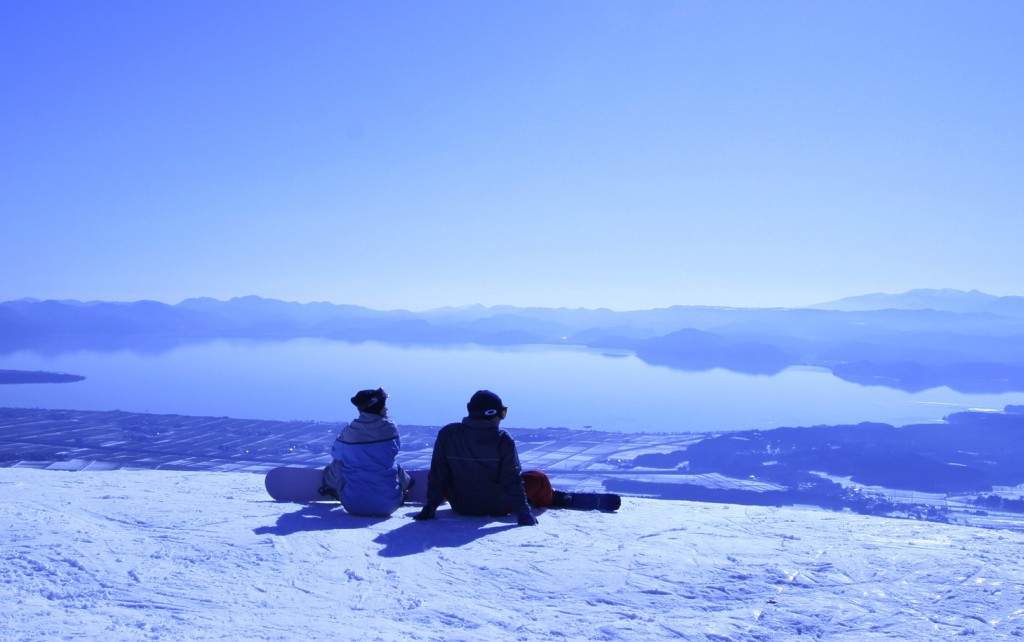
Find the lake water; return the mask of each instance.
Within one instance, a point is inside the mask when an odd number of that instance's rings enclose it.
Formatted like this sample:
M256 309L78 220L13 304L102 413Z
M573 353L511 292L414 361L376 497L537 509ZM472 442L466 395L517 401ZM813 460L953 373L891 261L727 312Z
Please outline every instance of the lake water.
M44 370L81 374L88 378L78 383L0 385L0 406L132 411L261 419L344 421L355 416L348 399L358 389L382 386L389 392L391 415L399 424L440 425L463 418L466 401L476 389L487 388L499 393L509 408L507 427L560 427L628 432L696 432L879 421L897 425L938 420L949 413L972 408L1001 409L1008 404L1024 404L1024 394L965 394L942 388L916 393L843 382L824 369L796 367L771 376L741 374L719 369L693 373L647 364L634 356L560 347L408 347L371 343L355 344L319 339L264 341L231 339L144 349L85 349L39 352L26 350L0 355L0 369Z

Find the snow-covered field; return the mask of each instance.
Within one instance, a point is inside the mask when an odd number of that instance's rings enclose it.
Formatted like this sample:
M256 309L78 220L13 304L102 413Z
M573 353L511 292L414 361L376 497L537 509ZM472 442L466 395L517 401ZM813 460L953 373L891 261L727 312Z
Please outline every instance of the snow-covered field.
M768 508L629 498L617 514L547 510L537 527L516 527L511 520L457 517L443 508L434 522L414 522L412 506L387 519L356 518L331 505L278 504L266 497L259 474L147 471L66 472L0 468L0 640L26 640L724 640L1016 639L1024 636L1024 534L797 508Z

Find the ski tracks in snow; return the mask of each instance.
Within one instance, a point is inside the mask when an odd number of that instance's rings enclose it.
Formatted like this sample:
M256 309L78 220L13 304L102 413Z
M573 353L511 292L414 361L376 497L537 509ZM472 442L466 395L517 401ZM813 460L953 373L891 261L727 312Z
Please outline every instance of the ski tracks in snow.
M332 504L292 505L267 501L260 476L244 474L119 471L66 473L1 468L0 640L110 639L129 640L218 640L351 639L380 640L791 640L952 639L971 634L982 640L1024 637L1024 574L1018 561L1024 534L794 508L768 508L626 498L617 514L555 510L540 512L538 527L518 528L512 519L460 518L443 507L434 521L413 522L414 507L404 507L389 519L351 517Z

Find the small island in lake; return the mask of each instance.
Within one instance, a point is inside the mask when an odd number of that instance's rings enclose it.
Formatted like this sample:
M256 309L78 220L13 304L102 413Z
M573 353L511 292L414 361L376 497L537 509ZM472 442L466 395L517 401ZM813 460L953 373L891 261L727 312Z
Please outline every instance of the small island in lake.
M0 384L52 383L67 383L85 380L85 376L63 373L58 373L42 371L0 370Z

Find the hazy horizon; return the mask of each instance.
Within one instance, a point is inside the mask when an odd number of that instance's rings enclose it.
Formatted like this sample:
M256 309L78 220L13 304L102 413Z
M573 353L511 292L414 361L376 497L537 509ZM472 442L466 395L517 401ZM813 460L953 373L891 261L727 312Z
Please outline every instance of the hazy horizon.
M957 296L962 295L978 295L992 297L1017 297L1023 295L1013 294L1000 295L975 289L967 290L959 290L951 288L915 288L902 292L872 292L856 294L847 297L818 301L801 306L716 306L699 303L676 303L654 308L645 308L621 309L608 306L521 306L504 303L498 303L487 305L480 303L468 303L460 305L447 305L424 308L401 307L385 308L376 308L369 306L360 306L376 311L406 311L415 313L430 312L444 309L497 308L531 308L554 309L608 310L614 312L640 312L675 307L709 307L769 309L788 308L798 309L839 302L844 300L868 297L899 297L919 293ZM324 304L340 306L351 305L359 305L346 301L319 299L300 300L269 297L256 293L251 293L222 298L200 295L178 300L162 300L150 297L132 300L77 299L73 298L56 299L28 296L1 302L22 301L45 301L72 302L86 304L103 303L126 304L144 302L154 302L174 306L193 299L210 299L225 302L235 299L247 299L252 298L302 304Z
M0 11L0 81L8 90L0 108L0 184L5 216L0 258L0 298L180 301L203 295L225 300L250 293L288 301L339 301L376 309L423 310L471 304L642 310L681 304L738 307L799 307L866 293L945 287L1004 295L1018 291L1024 260L1016 245L1024 230L1024 86L1014 81L1024 60L1024 5L1017 2L838 3L588 2L491 4L437 3L278 3L110 0L99 3L5 3Z

